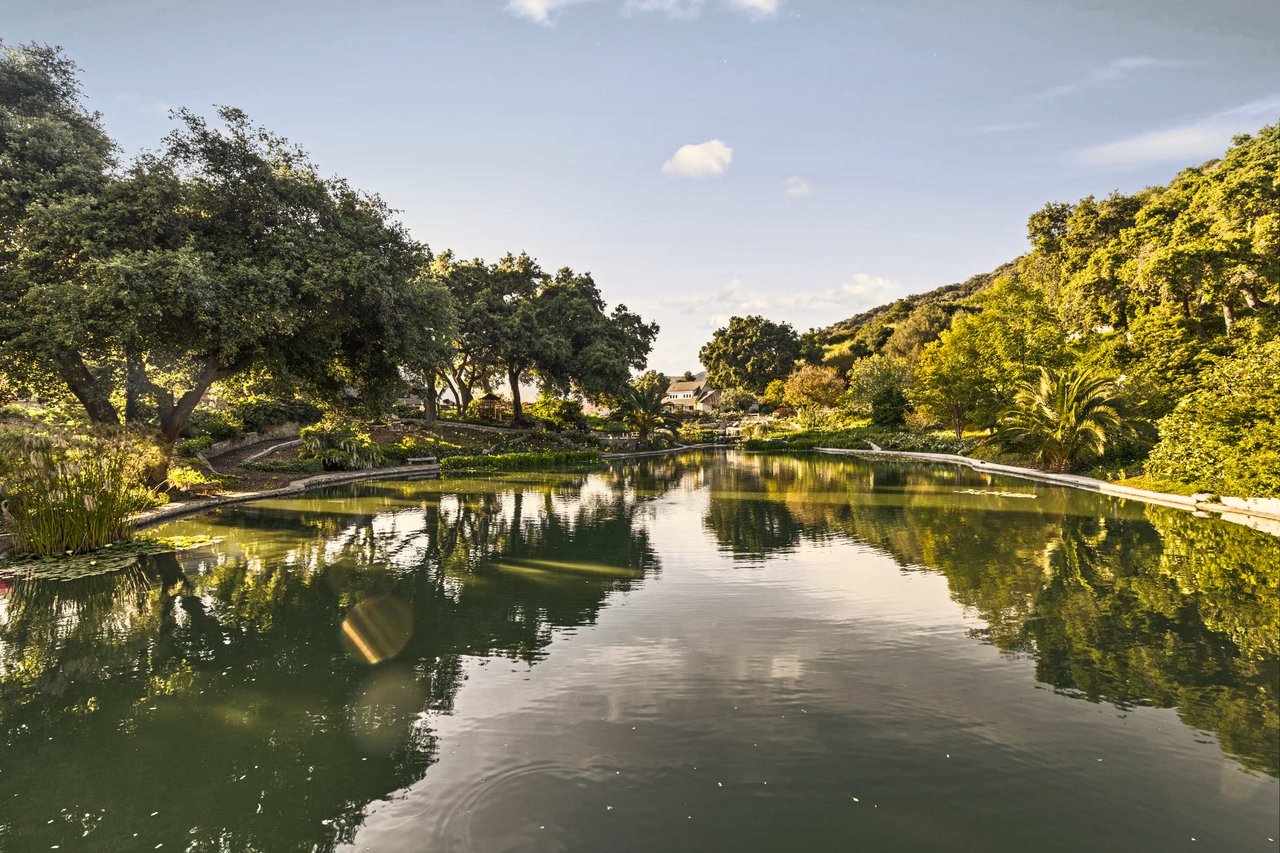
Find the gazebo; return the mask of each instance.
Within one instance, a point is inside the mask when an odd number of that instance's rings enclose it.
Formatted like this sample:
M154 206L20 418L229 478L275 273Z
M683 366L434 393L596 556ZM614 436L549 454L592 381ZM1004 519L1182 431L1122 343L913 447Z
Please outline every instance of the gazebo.
M501 398L491 392L475 399L477 414L480 418L488 420L498 420L501 418L502 406L502 402Z

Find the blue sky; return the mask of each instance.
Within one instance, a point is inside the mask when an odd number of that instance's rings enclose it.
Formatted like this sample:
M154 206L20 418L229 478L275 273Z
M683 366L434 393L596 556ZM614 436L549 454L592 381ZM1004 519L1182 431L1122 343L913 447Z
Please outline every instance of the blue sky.
M155 146L168 127L167 109L231 104L304 146L323 169L383 196L431 248L487 257L525 249L551 269L564 265L593 272L611 302L623 302L663 325L651 365L671 372L693 367L700 344L733 313L761 313L799 326L825 325L877 304L984 272L1025 250L1025 217L1046 202L1155 184L1221 150L1233 134L1280 120L1280 8L1278 0L902 0L856 3L809 0L277 0L0 0L0 36L61 44L83 67L88 97L127 152Z

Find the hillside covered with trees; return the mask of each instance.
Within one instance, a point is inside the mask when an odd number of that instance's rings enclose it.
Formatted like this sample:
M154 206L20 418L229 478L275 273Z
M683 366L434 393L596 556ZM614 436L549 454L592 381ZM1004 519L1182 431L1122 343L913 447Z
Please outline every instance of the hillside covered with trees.
M1065 470L1087 463L1118 466L1134 473L1145 464L1146 479L1157 486L1244 495L1280 495L1280 189L1280 124L1237 137L1222 157L1182 171L1165 186L1047 205L1028 218L1029 252L989 273L879 307L828 327L796 336L802 347L801 364L821 366L844 381L847 391L840 404L886 428L947 429L958 439L979 433L984 449L997 448Z

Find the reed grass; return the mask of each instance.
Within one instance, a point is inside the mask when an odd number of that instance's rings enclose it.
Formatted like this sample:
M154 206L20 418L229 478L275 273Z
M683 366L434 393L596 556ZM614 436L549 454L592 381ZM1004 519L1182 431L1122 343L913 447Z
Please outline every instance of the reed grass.
M46 556L81 553L131 538L136 528L130 519L138 512L159 502L159 494L142 485L147 459L128 440L17 431L0 434L0 513L11 527L15 552Z

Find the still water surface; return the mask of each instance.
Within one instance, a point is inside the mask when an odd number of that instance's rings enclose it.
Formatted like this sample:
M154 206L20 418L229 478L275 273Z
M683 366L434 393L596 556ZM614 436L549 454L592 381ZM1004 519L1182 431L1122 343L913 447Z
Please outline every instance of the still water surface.
M689 454L589 473L366 484L232 508L167 525L161 534L221 536L215 545L150 560L133 570L70 582L19 581L0 591L0 850L334 851L1275 850L1280 833L1279 540L1212 519L949 467L806 457Z

